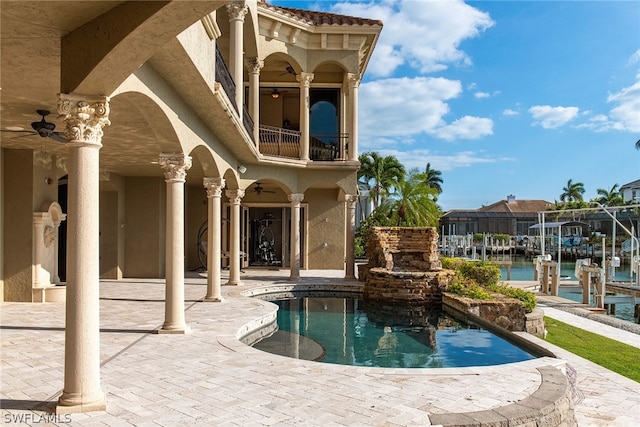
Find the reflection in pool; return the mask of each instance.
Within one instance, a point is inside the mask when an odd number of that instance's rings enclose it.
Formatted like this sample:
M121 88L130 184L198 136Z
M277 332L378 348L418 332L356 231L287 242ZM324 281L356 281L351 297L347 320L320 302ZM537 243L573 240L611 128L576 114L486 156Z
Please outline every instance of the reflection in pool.
M315 297L271 301L279 306L278 317L278 331L271 336L256 343L254 347L268 352L308 360L315 360L329 363L358 366L406 368L426 368L483 366L525 361L536 357L500 337L475 325L457 320L447 315L438 307L385 305L356 298Z

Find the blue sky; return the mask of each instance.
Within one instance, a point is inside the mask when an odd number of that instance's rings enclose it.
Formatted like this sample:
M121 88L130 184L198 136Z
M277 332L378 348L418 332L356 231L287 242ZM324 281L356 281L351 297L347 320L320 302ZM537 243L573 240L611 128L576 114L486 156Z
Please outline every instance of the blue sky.
M360 152L372 150L385 155L394 155L408 168L424 169L427 163L442 172L444 188L438 202L443 209L474 209L504 199L511 193L518 199L558 200L569 179L585 184L585 200L596 197L598 188L610 189L614 184L622 185L640 178L640 152L634 148L640 136L640 1L438 1L416 0L332 1L270 1L273 4L383 20L384 28L359 90Z

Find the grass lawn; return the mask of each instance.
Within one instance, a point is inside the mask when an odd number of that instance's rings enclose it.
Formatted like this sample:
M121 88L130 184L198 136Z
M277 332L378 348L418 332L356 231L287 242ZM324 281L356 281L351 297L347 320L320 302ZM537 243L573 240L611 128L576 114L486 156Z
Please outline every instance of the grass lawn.
M567 324L545 316L544 320L547 333L546 341L573 353L581 357L640 383L640 349Z

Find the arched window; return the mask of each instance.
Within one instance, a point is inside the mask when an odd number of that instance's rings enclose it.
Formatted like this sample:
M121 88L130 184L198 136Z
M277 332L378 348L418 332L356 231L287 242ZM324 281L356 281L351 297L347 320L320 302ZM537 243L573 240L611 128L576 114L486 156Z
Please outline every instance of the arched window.
M313 135L323 134L323 135L339 133L340 126L339 121L338 101L339 89L312 89L310 93L311 106L310 111L310 134Z

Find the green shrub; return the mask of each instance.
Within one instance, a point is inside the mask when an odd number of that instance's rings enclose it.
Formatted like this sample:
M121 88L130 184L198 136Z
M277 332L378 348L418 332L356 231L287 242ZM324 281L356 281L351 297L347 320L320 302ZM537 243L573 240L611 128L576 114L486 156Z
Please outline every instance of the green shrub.
M499 266L488 262L464 261L459 265L458 269L464 277L472 279L480 285L484 287L497 284L501 274Z
M507 296L513 298L517 299L523 302L527 313L531 313L535 308L537 303L535 295L533 292L511 287L507 285L501 283L488 287L487 289L493 292L499 293Z
M536 298L534 293L520 289L511 287L499 282L500 274L500 269L498 265L487 262L466 261L459 258L448 258L441 258L442 267L448 269L455 271L456 276L452 284L447 287L447 291L459 295L475 299L491 299L491 292L500 294L515 298L523 302L526 312L530 314L536 306Z
M506 242L508 242L511 238L511 236L507 234L494 234L492 236L494 240L494 241L498 241L502 240Z
M464 262L462 259L458 258L441 257L440 259L442 267L442 268L447 269L454 270L458 270L460 265Z
M453 282L447 287L447 291L455 294L473 299L480 300L484 300L492 298L491 294L482 287L472 280L466 280L458 273L456 273L456 277Z

